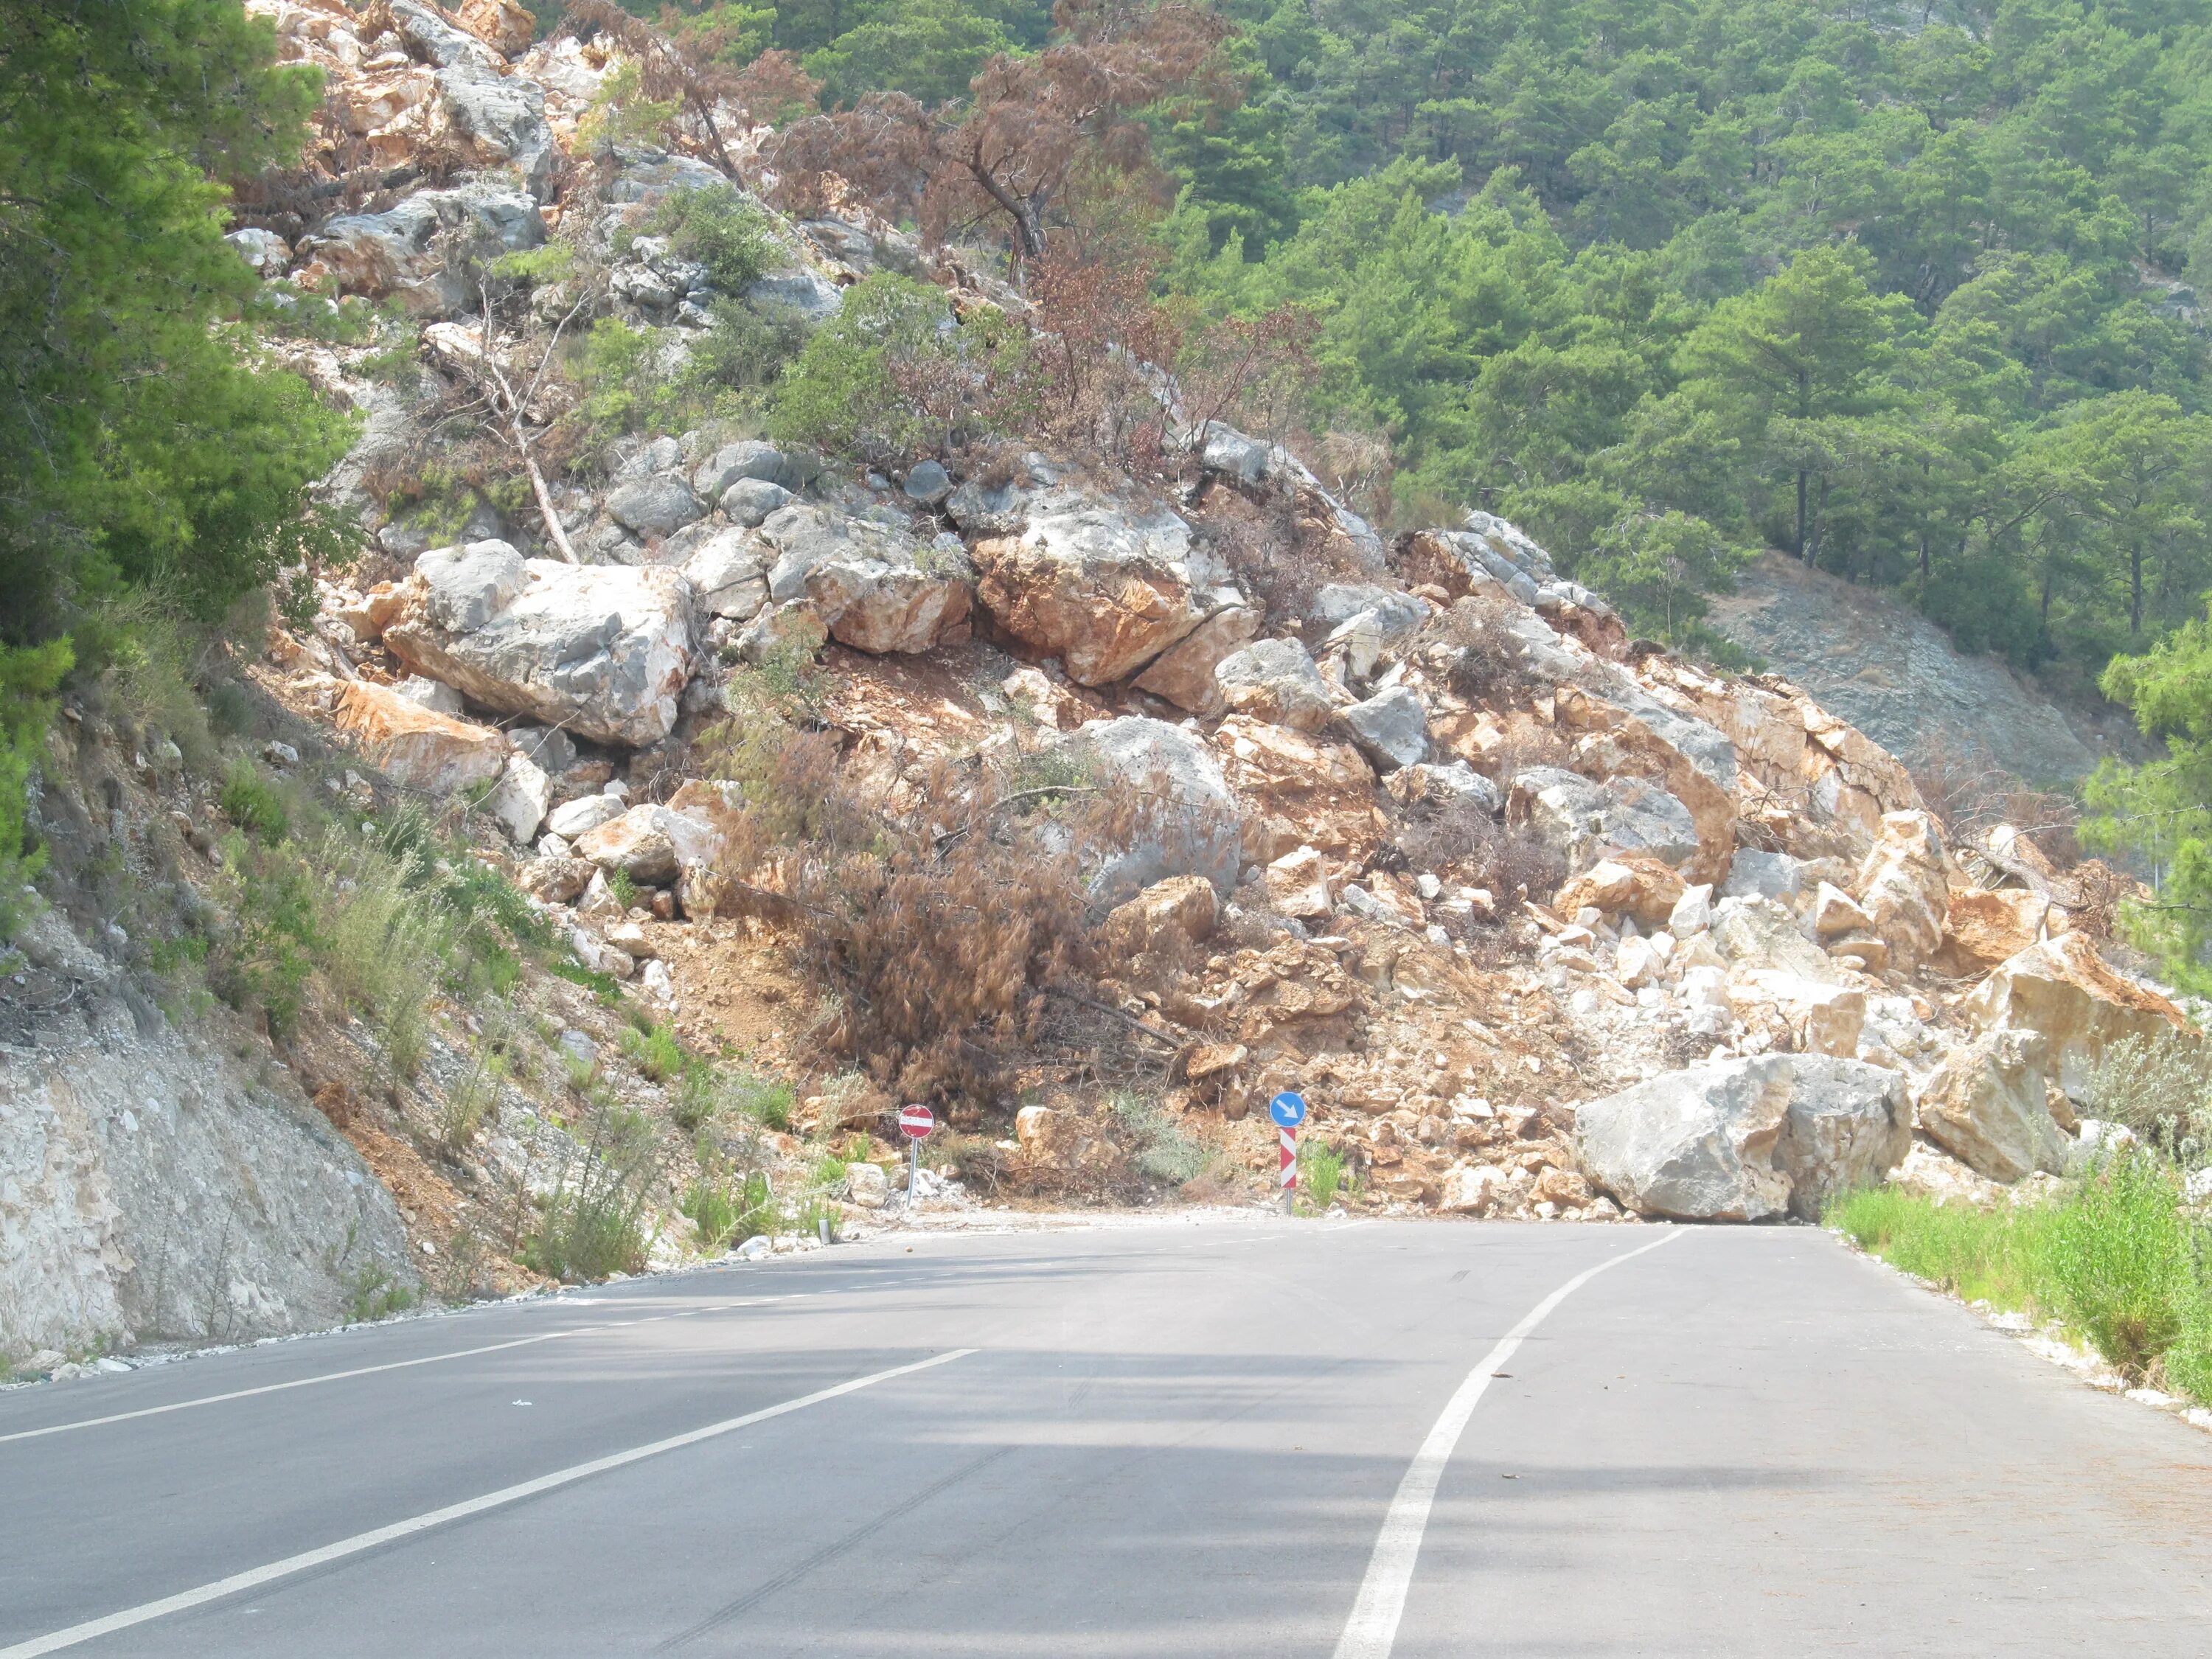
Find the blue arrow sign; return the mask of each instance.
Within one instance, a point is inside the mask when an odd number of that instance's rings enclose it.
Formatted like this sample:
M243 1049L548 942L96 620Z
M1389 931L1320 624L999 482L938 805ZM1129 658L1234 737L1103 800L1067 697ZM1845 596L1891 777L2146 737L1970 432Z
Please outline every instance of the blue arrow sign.
M1293 1091L1285 1091L1273 1097L1269 1104L1271 1117L1280 1127L1293 1127L1302 1123L1307 1114L1307 1104L1302 1096Z

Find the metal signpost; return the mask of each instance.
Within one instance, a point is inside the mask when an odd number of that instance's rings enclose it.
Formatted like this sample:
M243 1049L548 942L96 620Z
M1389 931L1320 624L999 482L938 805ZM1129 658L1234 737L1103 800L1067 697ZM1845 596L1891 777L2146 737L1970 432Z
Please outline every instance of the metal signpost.
M1298 1127L1307 1115L1307 1105L1302 1096L1293 1091L1285 1091L1273 1097L1268 1106L1271 1116L1279 1127L1280 1154L1279 1185L1285 1214L1292 1213L1297 1178L1297 1145Z
M918 1176L918 1159L920 1143L932 1133L934 1126L933 1111L925 1104L915 1103L902 1108L898 1115L898 1126L908 1139L909 1146L909 1178L907 1207L910 1213L917 1206L919 1199Z

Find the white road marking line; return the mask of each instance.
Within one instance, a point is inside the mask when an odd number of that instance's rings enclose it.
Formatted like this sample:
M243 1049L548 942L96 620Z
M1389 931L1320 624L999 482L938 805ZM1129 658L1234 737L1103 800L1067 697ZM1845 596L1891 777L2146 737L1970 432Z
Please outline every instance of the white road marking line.
M1650 1243L1601 1262L1569 1279L1539 1303L1489 1351L1468 1375L1440 1414L1402 1478L1384 1518L1353 1607L1334 1652L1334 1659L1389 1659L1437 1486L1458 1441L1495 1371L1510 1358L1533 1330L1570 1295L1600 1273L1671 1242L1681 1230L1670 1229Z
M868 1375L746 1414L585 1462L251 1569L204 1585L0 1649L0 1659L31 1659L220 1599L675 1449L684 1448L890 1380L940 1365L979 1352L965 1347Z
M672 1314L592 1325L409 1359L363 1366L135 1410L0 1435L0 1444L182 1411L187 1409L378 1373L410 1368L512 1349L570 1337L623 1328L678 1316ZM716 1310L757 1305L791 1297L769 1297L723 1304Z

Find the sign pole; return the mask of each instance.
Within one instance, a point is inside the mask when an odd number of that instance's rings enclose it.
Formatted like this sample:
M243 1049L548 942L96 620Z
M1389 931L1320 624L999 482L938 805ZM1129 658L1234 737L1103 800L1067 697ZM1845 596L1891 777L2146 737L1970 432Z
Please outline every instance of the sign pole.
M1307 1105L1302 1096L1294 1091L1285 1091L1273 1097L1269 1104L1270 1116L1279 1127L1279 1182L1284 1214L1294 1214L1297 1179L1297 1146L1298 1130L1307 1114Z
M898 1127L908 1140L909 1150L909 1177L907 1209L911 1216L919 1203L919 1149L921 1142L934 1129L934 1115L928 1105L917 1103L903 1107L898 1115Z

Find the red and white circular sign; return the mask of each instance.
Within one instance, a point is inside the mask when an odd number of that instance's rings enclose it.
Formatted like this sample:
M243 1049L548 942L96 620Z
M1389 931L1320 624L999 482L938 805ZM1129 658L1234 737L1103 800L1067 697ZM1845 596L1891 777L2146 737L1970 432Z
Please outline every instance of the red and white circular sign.
M897 1121L901 1129L908 1139L920 1139L927 1137L934 1127L934 1116L931 1109L924 1104L913 1104L902 1108Z

